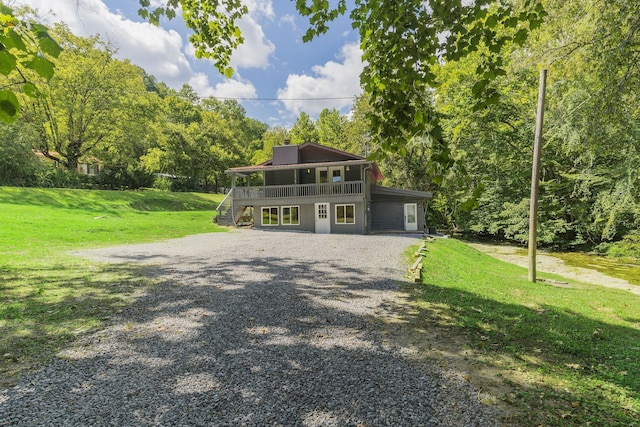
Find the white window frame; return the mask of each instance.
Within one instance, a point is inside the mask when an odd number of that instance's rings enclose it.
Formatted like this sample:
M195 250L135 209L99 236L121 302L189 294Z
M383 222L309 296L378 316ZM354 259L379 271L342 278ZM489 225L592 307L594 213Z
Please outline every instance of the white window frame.
M280 220L282 225L300 225L300 206L298 205L293 205L289 206L282 206L280 212ZM287 224L285 221L285 212L284 214L285 209L290 209L295 208L297 211L297 222L293 223L292 221L291 223L291 212L290 210L289 217L289 221Z
M355 225L356 223L356 209L355 204L336 204L335 207L335 224L340 225ZM347 207L352 207L353 209L353 222L347 222L347 218L346 211ZM345 211L344 212L344 222L339 222L338 211L338 207L343 207Z
M345 174L343 166L333 166L329 167L316 167L316 184L323 184L340 183L344 182L345 178L344 176ZM327 176L327 181L322 183L320 179L321 172L326 172ZM334 177L333 174L334 171L340 172L338 177ZM338 181L333 179L338 178Z
M261 225L264 226L276 226L280 225L280 217L281 219L279 207L275 206L269 206L267 207L261 207L261 212L260 210L261 216ZM269 210L269 217L271 217L271 209L276 209L277 213L277 219L276 223L271 223L265 224L264 221L264 213L263 215L264 210Z

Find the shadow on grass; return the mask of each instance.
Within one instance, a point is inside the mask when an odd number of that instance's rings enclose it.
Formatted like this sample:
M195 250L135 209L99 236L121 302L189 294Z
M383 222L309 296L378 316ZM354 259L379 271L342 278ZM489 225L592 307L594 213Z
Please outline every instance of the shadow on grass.
M418 311L403 318L404 322L414 328L427 330L445 337L464 336L459 342L448 340L447 357L455 366L463 359L481 360L484 365L493 369L515 388L515 393L504 398L514 405L520 413L515 424L577 426L589 425L630 426L638 425L640 410L640 328L611 324L586 317L570 309L560 309L547 303L534 308L482 297L470 291L430 284L416 285L414 302ZM637 304L638 297L629 293L629 304ZM594 289L592 298L598 298L598 291ZM560 292L575 292L569 288ZM529 286L549 286L537 284Z
M120 261L154 262L153 277L163 282L123 311L107 329L88 335L44 371L31 376L27 387L18 387L0 394L0 412L32 422L51 415L46 406L33 406L27 414L17 402L35 400L56 406L58 417L51 423L80 424L98 420L105 425L170 425L176 423L183 425L410 425L432 426L455 425L494 426L494 412L478 403L473 391L425 365L409 362L377 332L372 313L385 304L384 293L397 290L398 268L374 266L367 270L351 267L340 261L309 262L295 253L283 254L287 248L278 248L278 255L236 257L227 252L212 260L209 253L201 256L178 256L158 252L119 257Z
M5 386L14 381L20 372L37 366L49 359L68 342L83 333L99 326L130 303L134 294L148 286L152 281L144 277L145 268L120 265L100 265L74 260L65 265L49 266L16 266L0 268L0 379L0 386Z

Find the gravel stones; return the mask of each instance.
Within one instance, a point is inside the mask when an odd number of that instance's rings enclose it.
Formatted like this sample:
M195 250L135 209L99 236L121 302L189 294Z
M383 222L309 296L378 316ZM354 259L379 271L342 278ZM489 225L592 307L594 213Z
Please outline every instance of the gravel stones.
M77 253L101 261L151 264L161 284L150 289L102 330L84 336L61 352L53 362L38 372L24 376L15 387L0 390L0 425L35 426L208 426L212 425L283 426L498 426L496 409L478 403L477 394L461 376L408 358L412 350L395 345L382 334L374 314L395 309L402 294L399 283L406 268L401 262L402 251L417 240L406 236L353 236L243 230L233 232L201 235L152 244L123 246Z

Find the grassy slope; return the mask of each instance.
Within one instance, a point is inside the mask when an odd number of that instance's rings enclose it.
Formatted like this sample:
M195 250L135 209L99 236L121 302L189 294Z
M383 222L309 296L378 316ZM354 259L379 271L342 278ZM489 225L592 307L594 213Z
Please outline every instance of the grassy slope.
M431 321L434 327L444 329L446 333L462 335L471 354L498 371L498 375L514 386L517 392L505 397L519 412L516 423L522 425L547 425L580 426L585 425L638 426L640 417L640 297L623 291L575 283L554 285L546 283L528 283L526 269L496 260L456 240L447 239L428 244L429 252L424 261L423 287L419 289L419 304L422 317Z
M66 342L79 333L98 326L114 313L126 306L135 292L149 285L139 268L128 266L107 266L70 256L65 252L75 249L159 240L199 233L223 230L212 223L213 211L223 196L189 193L97 191L0 187L0 385L7 384L23 369L35 366L49 357Z
M97 191L0 187L0 263L8 261L15 257L15 253L42 256L42 247L62 250L155 240L217 230L211 220L214 209L223 196L189 193Z

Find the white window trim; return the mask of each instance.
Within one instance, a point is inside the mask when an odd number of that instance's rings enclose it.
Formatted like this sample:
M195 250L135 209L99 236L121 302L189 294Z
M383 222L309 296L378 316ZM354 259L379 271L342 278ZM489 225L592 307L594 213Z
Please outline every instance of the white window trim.
M280 225L280 220L281 216L280 214L280 210L278 206L267 206L269 207L264 206L266 207L261 207L260 215L261 221L261 226L271 227ZM266 209L270 210L269 211L269 216L271 213L271 209L277 209L278 213L277 223L271 224L272 223L266 224L263 222L264 218L263 211Z
M298 205L292 205L288 206L282 206L280 209L280 220L282 225L300 225L300 206ZM298 213L297 218L297 223L290 223L292 222L286 223L284 221L284 209L286 209L287 208L296 208ZM289 218L291 221L291 215L290 213Z
M355 225L356 223L356 208L355 204L337 204L336 203L334 212L335 214L334 219L334 223L337 225ZM354 216L352 224L348 222L338 222L338 207L345 207L345 221L346 221L346 207L348 206L352 206L353 208Z

